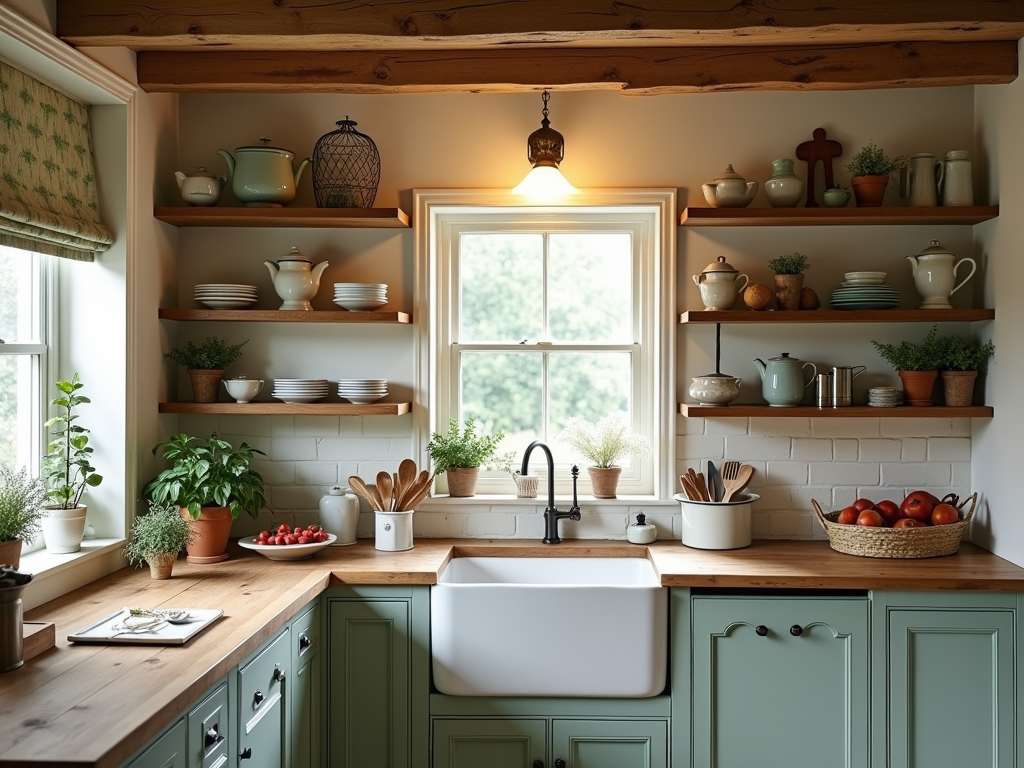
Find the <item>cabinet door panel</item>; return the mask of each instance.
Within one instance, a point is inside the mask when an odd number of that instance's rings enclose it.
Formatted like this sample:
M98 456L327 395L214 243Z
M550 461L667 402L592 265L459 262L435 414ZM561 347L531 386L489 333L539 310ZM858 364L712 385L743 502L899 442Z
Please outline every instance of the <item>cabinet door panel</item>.
M973 766L1013 766L1014 693L1013 616L1009 611L893 611L889 614L889 732L891 768L928 768L942 765Z
M714 768L788 768L794 765L814 765L820 768L848 768L867 765L868 604L866 600L820 599L693 599L693 765ZM757 633L758 626L768 630L764 636ZM791 627L799 627L799 635L791 634Z
M232 731L229 719L228 686L226 682L220 685L199 704L191 710L187 717L189 768L222 768L228 764L233 744Z
M668 764L668 726L666 721L592 721L555 719L552 725L552 761L564 760L567 768L665 768Z
M321 691L322 685L323 663L319 653L320 643L320 608L316 606L294 620L291 628L292 674L288 682L290 689L288 696L291 710L290 749L293 768L313 767L317 768L321 765L322 719Z
M238 709L239 727L238 749L242 754L251 749L250 756L243 764L248 768L276 768L287 764L286 747L287 715L286 684L290 659L289 630L285 630L252 660L239 669L239 705Z
M187 731L186 724L183 719L157 740L141 754L128 764L127 768L187 768L186 749L186 741Z
M506 719L446 720L436 719L433 724L433 768L531 768L537 760L543 762L545 758L546 732L546 721L542 719Z

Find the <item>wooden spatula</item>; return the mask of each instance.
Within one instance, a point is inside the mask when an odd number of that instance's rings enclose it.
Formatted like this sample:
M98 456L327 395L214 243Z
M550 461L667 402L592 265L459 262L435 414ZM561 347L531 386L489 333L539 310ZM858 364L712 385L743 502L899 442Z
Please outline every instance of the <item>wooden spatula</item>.
M381 508L382 511L392 511L393 487L393 483L390 473L383 471L379 471L376 477L376 486L381 498L383 506Z
M375 488L369 486L358 476L350 476L348 480L349 486L357 493L368 502L374 510L379 510L382 506L382 501Z

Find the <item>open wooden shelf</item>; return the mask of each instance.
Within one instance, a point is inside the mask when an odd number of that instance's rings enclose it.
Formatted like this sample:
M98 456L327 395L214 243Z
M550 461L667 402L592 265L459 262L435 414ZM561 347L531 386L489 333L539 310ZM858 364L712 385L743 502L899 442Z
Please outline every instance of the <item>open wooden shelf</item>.
M767 311L733 310L718 311L708 310L694 310L681 313L680 324L801 323L846 323L969 322L993 320L995 315L994 309L957 309L945 310L899 309L877 310L781 310Z
M244 404L225 402L220 403L164 402L159 404L159 413L223 415L232 414L265 415L401 415L411 411L411 403L375 403L364 405L345 403L324 403L292 404L276 402L253 402Z
M297 227L320 228L410 228L409 216L401 208L294 208L290 207L268 208L228 207L154 207L154 216L159 220L178 227Z
M979 206L947 207L930 207L828 208L734 208L686 207L680 217L680 226L807 226L840 225L973 225L998 217L999 206Z
M364 312L351 312L343 310L286 311L280 310L259 310L165 309L161 308L158 313L159 319L165 320L188 321L257 322L343 323L400 324L409 324L411 320L409 313L380 311Z
M992 418L994 409L990 406L951 407L945 406L918 407L904 406L885 408L881 407L857 406L834 408L819 408L814 406L780 407L752 404L732 404L724 407L708 406L686 403L680 403L678 407L680 413L685 416L710 418L715 417L727 418L776 417L833 418L869 417L874 418Z

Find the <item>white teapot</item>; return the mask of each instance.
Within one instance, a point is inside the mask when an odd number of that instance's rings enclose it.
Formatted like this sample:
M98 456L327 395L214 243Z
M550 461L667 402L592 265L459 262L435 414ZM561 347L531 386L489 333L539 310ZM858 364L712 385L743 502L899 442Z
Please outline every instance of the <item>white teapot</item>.
M280 310L313 310L310 301L318 292L320 277L330 262L325 261L313 267L312 261L306 258L294 245L289 254L276 262L268 260L264 262L270 272L276 292L283 301Z
M969 257L965 257L954 263L954 255L940 244L938 240L932 240L930 246L915 256L904 257L911 263L916 288L923 300L920 309L953 309L948 298L965 284L975 273L977 266L975 261ZM971 270L967 277L954 286L958 267L965 262L970 262Z
M700 290L702 300L707 310L730 310L735 304L741 291L745 289L749 281L748 276L740 273L727 262L724 256L718 256L717 262L709 264L701 274L692 276L692 280ZM738 282L742 277L742 283Z
M216 176L208 171L205 167L200 167L189 176L177 170L174 174L183 199L188 204L198 206L214 206L218 201L222 190L227 181L226 177Z
M756 196L758 188L758 181L747 182L744 178L734 171L733 167L730 163L723 172L711 183L701 185L705 198L711 207L746 207Z

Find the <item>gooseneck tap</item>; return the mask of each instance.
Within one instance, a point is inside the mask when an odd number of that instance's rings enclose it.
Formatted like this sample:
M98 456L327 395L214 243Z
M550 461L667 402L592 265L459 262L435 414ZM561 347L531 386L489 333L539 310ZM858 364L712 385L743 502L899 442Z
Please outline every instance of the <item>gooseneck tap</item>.
M571 509L565 512L559 511L555 505L554 495L554 464L551 452L547 445L539 441L534 441L527 448L524 454L521 471L523 475L528 474L529 458L534 448L540 447L546 455L547 473L548 503L544 513L545 527L545 536L542 541L546 544L559 544L561 540L558 534L558 520L564 518L575 520L581 520L581 514L577 502L577 483L579 471L578 467L574 465L572 469L573 485L573 503Z

